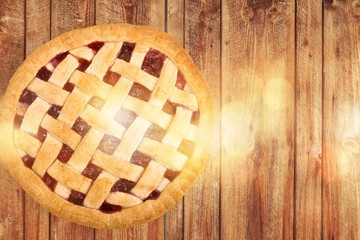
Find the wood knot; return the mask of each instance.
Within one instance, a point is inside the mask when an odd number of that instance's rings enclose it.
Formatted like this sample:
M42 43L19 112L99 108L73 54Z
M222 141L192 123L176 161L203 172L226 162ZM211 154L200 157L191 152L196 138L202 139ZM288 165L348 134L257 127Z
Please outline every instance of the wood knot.
M275 5L271 6L267 11L267 13L270 17L274 17L279 14L279 10L277 6Z
M254 14L253 9L250 7L246 7L242 9L241 14L242 18L245 20L249 20L253 18Z
M357 0L353 2L352 5L353 11L356 16L360 16L360 1L358 0Z
M316 169L317 168L321 168L322 154L322 150L320 146L318 144L314 143L311 147L308 153L309 159L310 159L315 162Z
M175 14L178 10L177 7L173 6L169 6L167 14L168 14L168 17L170 17Z

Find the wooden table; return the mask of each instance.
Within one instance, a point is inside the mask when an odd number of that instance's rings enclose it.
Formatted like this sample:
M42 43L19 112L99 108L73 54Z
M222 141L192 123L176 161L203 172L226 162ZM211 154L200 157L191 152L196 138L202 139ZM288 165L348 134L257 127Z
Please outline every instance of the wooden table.
M265 1L199 0L195 1L151 0L73 0L0 0L0 96L2 96L11 76L27 55L44 42L68 30L97 24L123 22L149 25L168 32L187 50L206 77L214 96L216 117L211 150L206 169L185 198L163 217L150 223L125 230L95 230L64 221L48 213L26 195L4 170L0 167L0 239L230 239L360 239L360 233L360 23L360 1L346 0L326 0L324 4L319 0L269 0Z

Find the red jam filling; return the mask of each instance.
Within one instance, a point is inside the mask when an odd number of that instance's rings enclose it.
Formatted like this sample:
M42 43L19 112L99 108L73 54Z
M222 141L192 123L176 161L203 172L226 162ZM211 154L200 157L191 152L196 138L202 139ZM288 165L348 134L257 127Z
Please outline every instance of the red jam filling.
M59 63L63 61L69 53L67 50L66 52L60 53L57 55L51 60L50 61L50 62L53 66L55 68L57 67Z
M25 89L20 97L19 102L24 103L29 105L37 98L37 94L27 89Z
M57 181L47 173L45 173L45 174L42 178L42 179L46 186L48 186L53 192L57 184Z
M130 162L139 166L146 167L147 167L149 163L152 159L151 157L138 151L135 151L132 156Z
M128 193L132 190L131 189L137 184L134 182L130 181L126 179L121 179L121 178L117 181L116 181L111 190L112 192L116 192L116 191Z
M95 165L90 162L89 163L85 169L83 170L82 175L91 179L95 181L99 175L102 171L102 168L99 167Z
M164 137L166 133L166 131L158 125L156 124L152 124L148 129L145 135L145 137L147 137L159 142L161 142Z
M68 162L72 155L73 155L74 151L74 150L69 147L68 145L64 144L63 145L57 158L59 158L57 159L64 163Z
M176 82L175 86L176 84L176 87L182 90L183 90L186 84L186 83L185 79L183 75L179 70L178 73Z
M111 204L105 201L101 206L99 209L101 212L109 214L121 211L122 209L122 207L120 206Z
M40 142L44 142L46 138L47 134L47 130L43 129L45 128L39 127L38 132L36 136L36 137Z
M87 45L87 47L91 48L94 52L96 52L100 50L100 48L104 46L104 42L96 41L93 42Z
M109 71L108 71L104 77L104 82L113 86L115 86L118 81L120 77L120 75L116 73Z
M119 54L118 57L118 58L123 60L127 62L129 62L133 51L135 47L135 43L125 42L124 42L121 49Z
M86 196L86 195L80 192L73 190L72 190L69 196L68 201L74 204L78 205L82 205L84 200Z
M54 118L57 119L61 111L62 107L57 105L51 105L51 106L48 111L47 113Z
M170 169L167 169L164 175L164 177L170 180L171 181L172 181L181 173L178 171L174 171Z
M122 108L115 114L114 119L118 122L123 126L126 128L128 128L133 121L135 120L136 116L137 116L135 112Z
M159 77L163 64L163 63L166 58L166 56L162 53L157 50L153 49L150 49L147 53L142 64L141 69L146 72L156 77Z
M73 130L80 135L84 137L91 127L92 126L88 125L86 121L81 118L77 118L77 119L72 128L72 130Z
M98 149L107 154L112 155L115 151L121 140L113 136L109 135L104 135L104 136L101 141L98 147Z
M79 65L77 69L77 70L82 71L84 72L88 67L89 66L91 62L81 58L81 59L78 60Z
M15 128L19 129L22 123L24 116L18 115L16 115L14 119L14 124L13 122L14 128Z
M150 200L154 200L158 199L158 198L160 195L161 194L160 191L159 191L156 189L150 193L148 197L143 200L145 201Z
M64 85L63 89L69 92L72 92L75 87L75 85L69 82L68 82Z
M36 77L44 81L48 81L52 74L53 73L44 66L37 72Z
M135 97L142 100L147 102L150 99L151 95L151 91L147 89L147 88L140 84L136 83L134 83L129 93L130 96Z
M28 155L26 155L21 158L25 166L29 168L32 168L33 164L35 160L35 158L34 158L27 154Z

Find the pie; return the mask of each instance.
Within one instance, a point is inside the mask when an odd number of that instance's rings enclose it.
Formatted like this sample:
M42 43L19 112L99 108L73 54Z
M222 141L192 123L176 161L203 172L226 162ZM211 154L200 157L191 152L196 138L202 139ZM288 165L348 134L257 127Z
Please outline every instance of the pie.
M0 133L1 161L5 167L28 194L55 215L80 224L97 228L120 228L133 226L159 217L167 211L185 194L201 171L205 162L212 124L213 107L211 94L205 81L188 54L165 33L142 26L122 24L96 26L68 32L44 44L25 60L13 76L0 105Z

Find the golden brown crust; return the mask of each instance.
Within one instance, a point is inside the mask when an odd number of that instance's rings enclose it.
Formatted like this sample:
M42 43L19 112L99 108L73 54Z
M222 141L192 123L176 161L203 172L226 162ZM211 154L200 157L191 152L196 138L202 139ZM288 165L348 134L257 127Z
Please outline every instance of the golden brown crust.
M28 57L15 73L10 81L7 91L0 104L0 149L2 154L1 162L27 193L52 213L65 219L96 228L121 228L128 227L158 218L177 202L191 186L202 169L207 157L207 148L213 120L213 109L212 98L205 81L187 53L170 37L165 33L142 26L134 26L126 24L113 24L111 25L101 25L72 31L64 34L44 44ZM200 115L197 139L193 154L178 177L168 185L157 200L149 200L136 206L111 214L107 214L98 210L75 205L60 197L49 189L31 169L24 167L23 163L17 153L13 143L13 122L16 112L17 102L22 92L29 84L39 69L49 61L48 56L54 56L60 53L85 45L94 41L113 42L133 42L157 49L171 59L182 73L188 84L197 97ZM54 99L58 102L63 99Z

